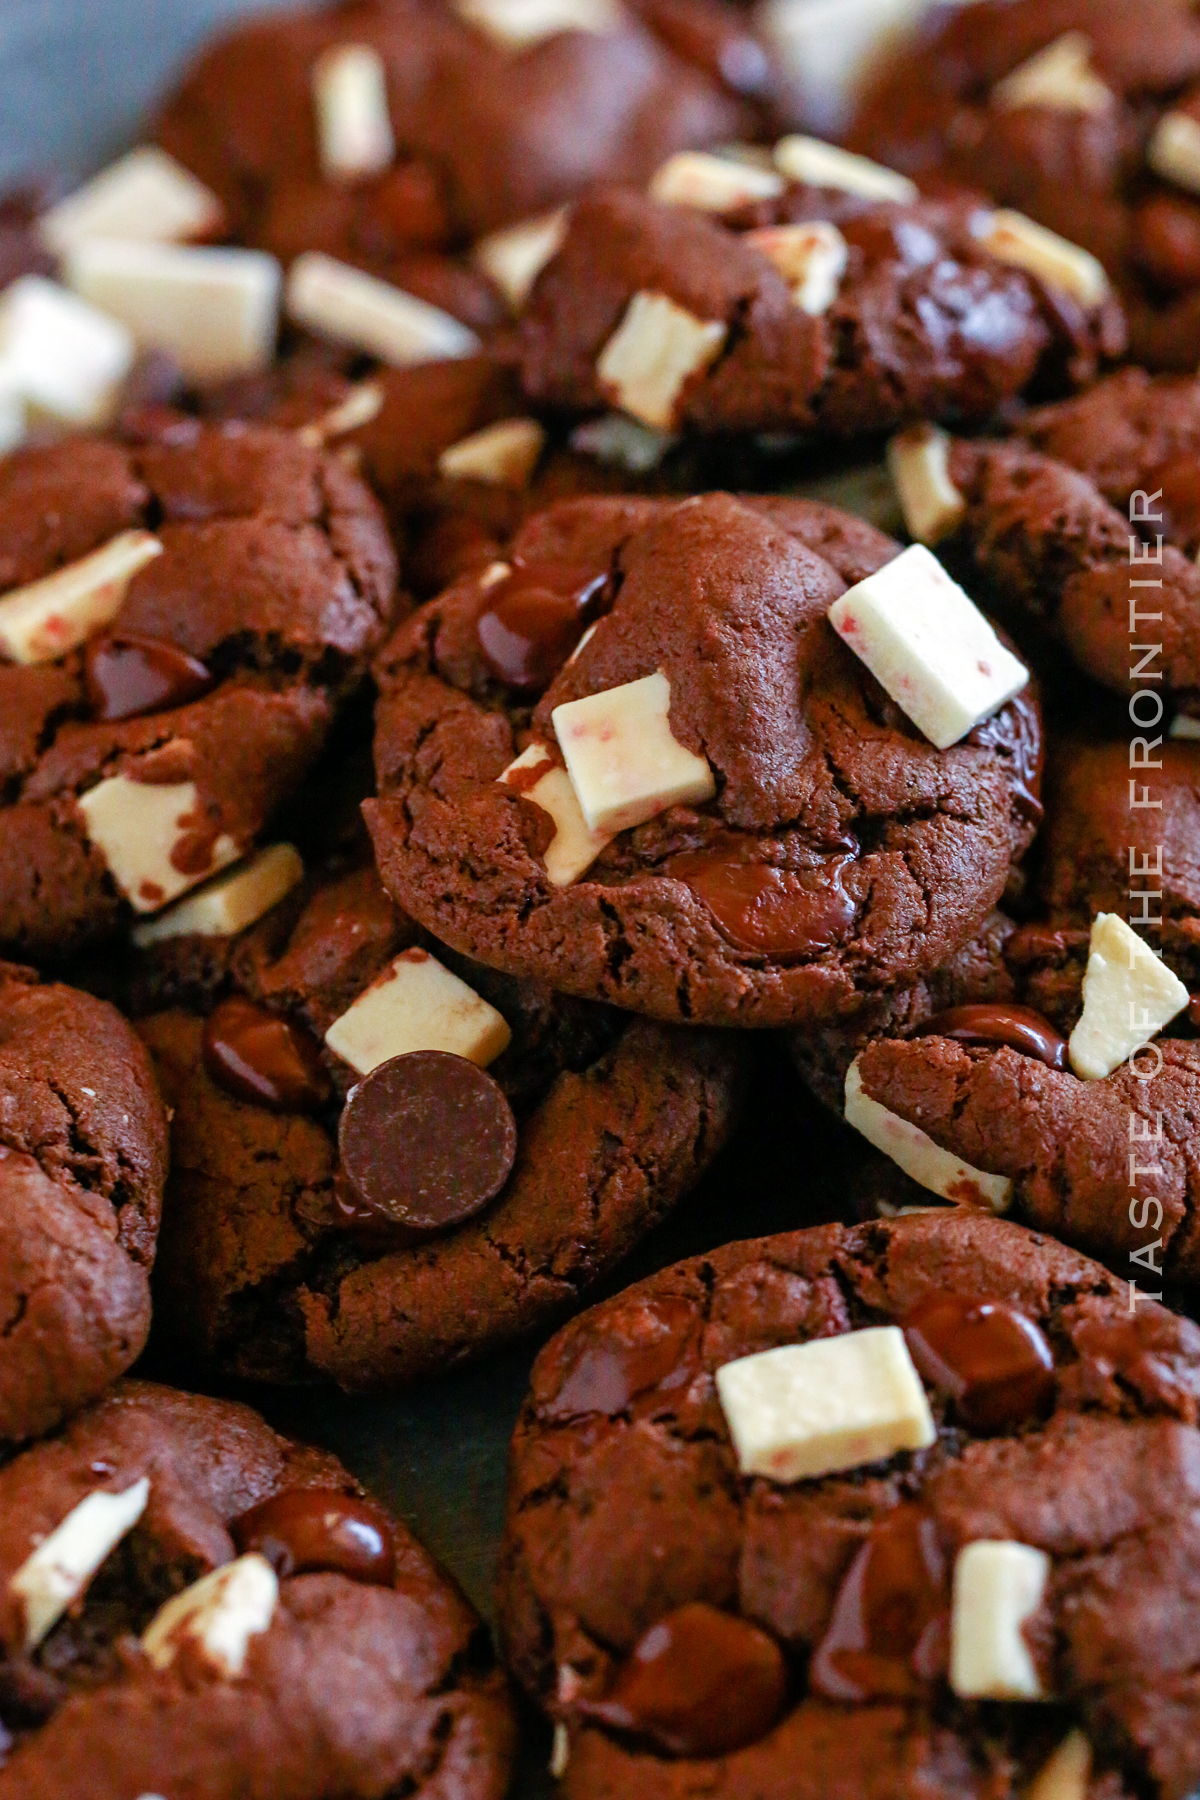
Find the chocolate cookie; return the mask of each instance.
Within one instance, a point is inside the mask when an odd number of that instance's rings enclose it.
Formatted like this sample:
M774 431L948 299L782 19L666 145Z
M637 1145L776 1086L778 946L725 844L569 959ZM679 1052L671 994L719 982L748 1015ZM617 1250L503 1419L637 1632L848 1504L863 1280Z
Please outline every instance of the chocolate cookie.
M670 1021L765 1026L836 1018L869 992L937 967L973 935L1001 892L1036 823L1039 728L1035 703L1025 694L952 749L940 753L909 724L830 628L825 616L839 594L895 557L896 545L867 525L815 503L708 495L677 503L635 499L565 503L530 520L516 538L509 563L460 582L418 612L380 658L376 751L379 797L364 806L384 881L399 903L442 941L491 965ZM630 768L650 743L681 785L656 790L635 828L590 832L569 789L553 715L565 703L612 691L670 713L628 728Z
M1196 172L1178 146L1197 110L1196 85L1200 78L1200 26L1189 9L1160 0L985 0L977 7L940 10L912 45L880 75L849 137L854 146L920 179L956 182L979 188L1086 247L1103 261L1117 282L1129 314L1134 355L1152 366L1193 370L1200 352L1200 221Z
M139 1022L173 1110L173 1169L156 1280L163 1331L191 1359L239 1376L288 1382L329 1378L350 1389L396 1385L459 1363L557 1316L635 1245L697 1179L729 1135L741 1084L741 1049L714 1034L671 1032L472 965L425 937L386 897L371 866L312 877L257 924L227 940L187 935L150 947L138 997L177 1002Z
M0 1442L18 1442L49 1430L100 1393L137 1358L151 1325L149 1283L167 1164L167 1126L149 1059L133 1031L113 1008L77 990L56 984L40 985L34 972L0 963L0 1314L4 1347L0 1362Z
M567 1796L672 1795L1008 1797L1023 1794L1073 1727L1079 1776L1061 1795L1186 1794L1198 1775L1184 1570L1190 1566L1200 1370L1200 1331L1153 1304L1130 1317L1124 1285L1063 1246L977 1212L850 1228L834 1226L734 1246L666 1271L574 1321L541 1352L513 1443L498 1602L507 1658L523 1685L560 1724L559 1761ZM879 1393L860 1359L881 1355L911 1398L883 1403L893 1429L854 1437L861 1401ZM1008 1636L1008 1680L989 1662ZM990 1600L975 1576L987 1568L999 1576Z
M507 1789L516 1733L504 1676L493 1665L484 1629L454 1585L407 1531L364 1493L333 1457L280 1438L249 1408L128 1381L53 1437L0 1468L0 1723L0 1792L13 1799L54 1794L65 1800L124 1800L141 1793L192 1794L211 1800L325 1800L330 1794L452 1796L457 1800L500 1800Z
M672 150L739 137L754 116L715 71L712 48L659 37L630 10L582 1L535 21L495 2L440 8L399 0L355 0L317 13L291 13L237 27L206 49L162 110L154 132L160 142L220 194L242 239L284 253L319 247L411 286L409 267L420 256L555 206L599 179L644 181ZM360 180L332 179L323 168L314 98L314 71L321 58L347 46L365 46L383 60L394 153ZM745 29L721 19L727 38L746 39Z
M81 440L19 450L0 466L0 604L0 767L4 776L0 836L0 944L21 955L58 960L137 913L150 913L246 851L315 758L341 700L353 689L394 613L396 564L383 519L368 490L332 457L274 429L175 422L140 441Z
M1034 383L1094 377L1099 357L1119 352L1125 339L1118 309L1100 294L1086 304L989 252L989 214L973 202L879 200L779 178L779 193L718 215L628 191L605 189L576 203L562 248L539 275L522 321L523 375L528 394L541 403L587 411L614 402L648 425L669 429L855 435L914 418L985 418Z

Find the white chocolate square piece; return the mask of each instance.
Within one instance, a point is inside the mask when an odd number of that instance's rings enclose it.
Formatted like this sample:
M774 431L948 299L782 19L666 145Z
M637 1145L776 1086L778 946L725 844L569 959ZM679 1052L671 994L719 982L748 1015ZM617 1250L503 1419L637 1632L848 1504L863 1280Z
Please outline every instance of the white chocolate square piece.
M100 1490L90 1492L36 1548L11 1578L8 1589L21 1603L25 1626L24 1650L33 1651L84 1590L111 1552L142 1515L149 1497L150 1481L144 1477L117 1494Z
M919 197L919 189L909 178L868 159L809 136L791 135L780 140L773 149L776 168L790 181L849 193L884 202L910 203Z
M595 369L601 385L611 402L647 426L668 432L676 426L679 399L689 379L708 368L719 355L727 338L727 326L722 321L703 321L662 293L643 291L633 295L619 326L602 350Z
M0 293L0 389L20 395L31 412L74 427L106 424L115 408L120 387L135 360L136 346L132 334L124 324L54 283L33 275L19 278Z
M982 215L973 232L985 248L998 260L1029 273L1049 287L1064 292L1088 310L1098 307L1110 296L1111 284L1102 264L1091 253L1015 211L1004 209Z
M625 16L617 0L454 0L456 10L465 21L485 33L503 49L518 51L536 44L546 38L570 31L580 31L604 36L621 28Z
M1147 147L1147 161L1151 169L1163 179L1193 193L1200 193L1200 121L1185 112L1170 111L1161 118Z
M486 1068L507 1046L512 1034L503 1016L426 951L411 949L402 953L326 1032L325 1043L362 1076L391 1058L419 1051L435 1050L457 1055Z
M575 790L565 769L556 763L544 747L534 743L498 778L502 784L517 787L523 796L546 812L556 825L555 834L543 854L547 875L553 885L562 888L570 885L585 873L615 834L607 831L591 831L584 817ZM533 785L528 785L526 772L540 769L546 770Z
M926 547L916 544L843 595L830 609L829 623L911 721L939 750L951 747L1020 692L1029 682L1029 672L1000 641L989 622Z
M889 1325L777 1348L724 1365L716 1374L718 1392L742 1473L789 1483L856 1468L904 1451L926 1448L936 1440L936 1430L925 1393L900 1329Z
M199 1654L218 1675L229 1680L242 1674L251 1638L268 1630L279 1600L279 1585L274 1569L264 1556L253 1551L215 1569L164 1604L144 1632L141 1642L144 1652L156 1669L168 1668L185 1647Z
M949 466L951 439L940 427L922 423L897 434L889 442L887 453L888 468L899 499L908 533L919 543L932 546L956 530L966 514L966 500L952 480Z
M136 573L163 552L162 542L148 531L132 530L120 534L104 546L51 575L0 596L0 650L10 661L26 664L55 660L117 617Z
M527 487L542 453L547 438L543 427L533 418L515 418L501 421L486 427L444 450L438 458L438 472L445 479L470 480L517 489Z
M89 839L101 853L118 888L137 913L154 913L239 857L239 847L228 834L220 834L212 844L207 865L194 871L181 869L172 861L173 852L203 827L204 815L200 812L198 790L193 782L160 785L137 782L122 774L104 779L77 801Z
M87 238L73 246L64 257L64 280L78 295L124 323L142 350L164 350L174 357L187 378L209 382L262 371L273 361L277 337L281 269L276 259L259 251Z
M393 366L401 367L472 356L481 348L477 335L450 315L389 284L319 252L306 252L294 261L287 281L286 302L291 319L326 337L352 345Z
M845 1090L845 1121L891 1159L902 1171L929 1191L952 1203L991 1208L996 1213L1005 1213L1012 1201L1013 1184L1010 1179L978 1170L936 1144L924 1131L885 1108L865 1092L857 1058L846 1073Z
M296 435L307 447L318 448L330 441L362 427L374 420L382 410L385 398L383 387L376 381L364 381L353 386L342 400L317 419L299 428Z
M1100 913L1093 922L1088 963L1083 982L1083 1012L1069 1039L1069 1061L1074 1072L1085 1080L1104 1079L1152 1041L1190 1002L1187 988L1152 949L1115 913Z
M551 720L588 830L613 835L642 823L677 804L699 805L713 798L717 786L709 763L677 742L670 729L670 681L660 670L651 676L556 707Z
M312 78L320 161L323 173L329 180L351 180L379 173L390 166L396 153L389 108L386 67L376 48L362 44L346 44L329 49L315 62Z
M222 202L209 188L164 150L148 144L134 149L42 215L37 224L38 236L50 251L61 257L88 239L101 238L159 242L180 242L214 236L223 231L225 220Z
M264 848L242 863L233 866L154 919L133 928L132 940L139 949L158 942L187 935L227 938L236 935L264 916L304 877L303 861L293 846L281 843Z
M1107 112L1114 104L1116 98L1092 66L1092 42L1085 32L1068 31L1031 57L993 87L990 98L991 104L1002 111L1036 107L1059 111L1096 114Z
M678 440L675 435L644 425L626 414L613 412L585 422L573 429L569 440L570 448L578 453L594 457L600 464L624 468L632 473L647 473L658 467Z
M1089 1740L1082 1731L1076 1729L1071 1731L1051 1755L1033 1780L1028 1791L1028 1800L1088 1800L1092 1763L1092 1750Z
M836 299L848 264L849 254L845 238L834 224L819 221L814 223L771 227L747 233L745 242L772 261L788 281L794 303L811 316L824 315Z
M929 7L932 0L761 0L753 14L756 31L770 48L785 87L788 115L806 120L815 129L834 137L847 124L864 85L906 28L911 27Z
M1200 740L1200 719L1180 714L1173 719L1168 733L1172 739L1188 741Z
M504 296L512 312L517 315L524 309L537 276L558 252L566 235L568 212L561 208L500 229L477 241L472 252L473 260Z
M774 197L784 190L784 179L776 171L746 162L697 151L683 151L675 154L659 167L650 181L648 191L651 198L659 202L721 213L758 199Z
M1039 1549L1012 1541L978 1540L963 1547L955 1562L952 1593L950 1683L955 1693L965 1699L1020 1700L1033 1701L1045 1698L1022 1627L1039 1609L1051 1569L1050 1558Z

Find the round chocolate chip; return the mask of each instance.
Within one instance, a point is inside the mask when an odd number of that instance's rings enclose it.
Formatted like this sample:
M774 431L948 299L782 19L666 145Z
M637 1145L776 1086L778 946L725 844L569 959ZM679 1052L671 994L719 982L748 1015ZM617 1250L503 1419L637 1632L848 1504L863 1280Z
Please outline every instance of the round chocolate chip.
M505 1094L488 1074L466 1059L443 1052L423 1051L394 1058L376 1068L349 1093L341 1121L339 1139L344 1173L361 1199L378 1213L413 1230L432 1232L451 1228L479 1212L501 1191L512 1169L517 1149L517 1125Z

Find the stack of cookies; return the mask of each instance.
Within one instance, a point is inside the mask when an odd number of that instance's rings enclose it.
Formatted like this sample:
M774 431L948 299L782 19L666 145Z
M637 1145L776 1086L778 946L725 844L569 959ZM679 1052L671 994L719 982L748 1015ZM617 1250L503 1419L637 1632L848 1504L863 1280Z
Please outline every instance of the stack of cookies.
M1188 1800L1200 1772L1200 946L1200 388L1190 214L1200 187L1200 21L1185 5L987 0L934 19L865 84L853 0L795 0L753 16L712 0L347 0L235 29L200 52L136 149L65 196L13 195L0 214L0 1800L504 1800L524 1730L569 1800ZM401 1395L517 1345L533 1366L512 1444L493 1638L450 1576L334 1456L276 1433L243 1397L299 1389ZM732 1196L768 1173L752 1088L766 1073L783 1100L789 1232L748 1242ZM840 58L838 104L796 112L818 10ZM704 1187L705 1253L667 1266L653 1230ZM845 148L803 129L844 109L855 75L863 98Z

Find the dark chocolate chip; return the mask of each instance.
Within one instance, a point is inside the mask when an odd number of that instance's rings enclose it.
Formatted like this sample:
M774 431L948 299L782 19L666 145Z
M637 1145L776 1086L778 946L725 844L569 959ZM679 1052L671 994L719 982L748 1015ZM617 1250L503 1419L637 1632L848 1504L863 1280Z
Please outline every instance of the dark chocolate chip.
M302 1027L241 996L234 996L220 1003L206 1023L203 1036L203 1061L212 1081L237 1097L283 1113L314 1111L329 1099L332 1085L322 1064L318 1045Z
M917 1698L943 1670L946 1652L949 1599L946 1564L939 1545L934 1520L914 1505L902 1505L875 1525L844 1577L824 1638L818 1646L810 1668L810 1685L817 1694L838 1701Z
M307 1572L335 1572L369 1585L391 1586L395 1579L395 1537L386 1515L371 1502L333 1489L294 1489L269 1498L234 1520L229 1530L240 1553L255 1551L266 1557L281 1578Z
M501 1191L512 1169L517 1149L517 1127L509 1102L495 1080L467 1059L442 1052L423 1051L390 1059L371 1072L349 1094L340 1124L340 1148L344 1172L360 1199L379 1214L411 1229L430 1232L448 1229L477 1214Z
M1045 1415L1053 1404L1056 1383L1053 1353L1037 1323L1008 1303L967 1298L944 1292L927 1297L903 1319L906 1340L918 1370L931 1385L951 1398L961 1419L971 1430L986 1434L1006 1433Z
M147 637L129 634L110 634L89 641L85 653L85 676L89 700L95 717L108 722L180 707L209 691L215 682L205 664L173 644Z
M937 1015L921 1028L919 1036L942 1036L970 1044L1011 1048L1041 1061L1054 1070L1065 1071L1068 1065L1068 1042L1043 1015L1030 1008L1004 1003L986 1003L953 1008Z
M576 646L606 584L606 577L548 564L527 566L516 564L509 575L489 592L489 605L479 618L476 631L486 659L499 679L519 693L535 693L545 689Z

